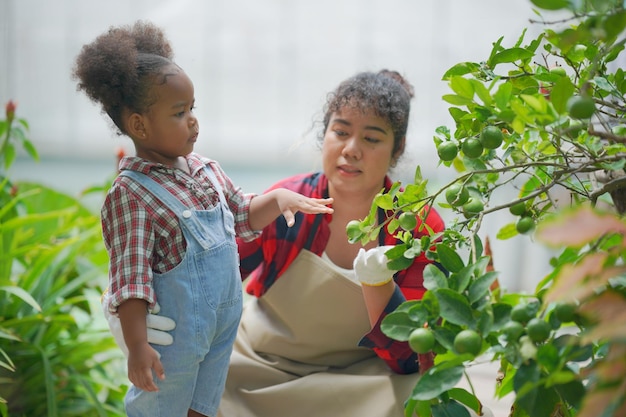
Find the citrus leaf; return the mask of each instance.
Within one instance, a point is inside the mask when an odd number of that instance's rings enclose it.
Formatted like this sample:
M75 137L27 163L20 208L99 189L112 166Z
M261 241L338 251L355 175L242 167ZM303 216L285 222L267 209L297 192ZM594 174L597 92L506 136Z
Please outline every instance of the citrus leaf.
M423 283L424 287L428 290L435 290L441 288L448 288L447 278L443 272L436 266L432 264L428 264L424 269L423 276Z
M448 246L444 244L436 244L436 251L439 257L439 261L443 267L447 270L451 272L458 272L464 267L464 263L460 257L453 249Z
M463 366L459 366L443 369L439 369L437 366L433 367L417 381L411 396L412 399L425 401L430 400L455 387L460 380L463 374L464 368Z
M466 298L462 295L451 289L442 288L435 291L435 294L439 302L440 308L440 316L451 323L463 326L471 326L473 323L473 317L472 310Z

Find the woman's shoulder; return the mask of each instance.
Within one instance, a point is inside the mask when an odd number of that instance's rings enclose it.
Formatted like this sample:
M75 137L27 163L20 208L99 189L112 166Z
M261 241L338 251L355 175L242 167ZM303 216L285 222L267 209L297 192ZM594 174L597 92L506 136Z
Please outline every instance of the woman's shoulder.
M272 185L267 191L269 191L278 188L285 188L309 196L319 193L319 190L324 188L326 183L326 179L322 172L312 172L308 173L302 173L293 175L280 180Z

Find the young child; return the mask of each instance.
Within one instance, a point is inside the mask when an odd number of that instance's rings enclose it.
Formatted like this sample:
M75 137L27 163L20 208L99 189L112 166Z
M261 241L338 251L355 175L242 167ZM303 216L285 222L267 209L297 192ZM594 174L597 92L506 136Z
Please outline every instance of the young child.
M263 228L282 214L290 227L294 222L294 212L332 213L332 199L309 198L283 188L263 195L245 194L235 186L216 162L192 152L199 133L199 125L194 113L194 90L192 82L182 69L172 61L172 50L162 31L152 24L139 21L133 25L112 28L81 49L72 75L90 99L100 104L121 134L128 136L134 143L137 157L126 157L120 161L120 173L108 193L101 212L104 241L110 258L109 312L118 314L128 352L128 376L133 385L125 397L126 412L130 417L165 416L215 416L222 393L229 360L242 309L242 295L235 235L251 239ZM146 315L158 301L162 314L175 319L174 344L167 346L151 346L147 341Z

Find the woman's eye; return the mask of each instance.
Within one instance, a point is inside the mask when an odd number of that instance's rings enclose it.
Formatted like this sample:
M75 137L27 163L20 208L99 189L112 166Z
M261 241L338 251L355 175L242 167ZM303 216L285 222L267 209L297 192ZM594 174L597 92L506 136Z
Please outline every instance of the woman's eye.
M334 132L337 136L346 136L347 134L346 132L338 129L335 129Z
M365 140L370 143L379 143L380 141L379 139L370 137L365 137Z

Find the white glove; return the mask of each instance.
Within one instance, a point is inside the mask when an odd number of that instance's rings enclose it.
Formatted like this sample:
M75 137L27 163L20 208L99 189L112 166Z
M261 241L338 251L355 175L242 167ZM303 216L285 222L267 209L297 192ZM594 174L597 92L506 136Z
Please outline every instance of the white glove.
M370 286L380 286L390 282L393 278L394 272L387 267L388 259L385 255L386 252L395 246L382 246L366 250L361 248L353 262L353 268L357 278L362 284Z
M147 326L147 338L149 343L160 345L171 345L173 342L173 337L167 332L175 328L176 324L171 318L155 315L159 312L160 308L157 302L151 314L147 314L146 318ZM128 357L128 350L124 340L121 324L118 316L110 313L108 308L110 300L110 295L107 290L101 298L101 302L105 318L106 319L110 330L117 344L123 352L126 357Z

